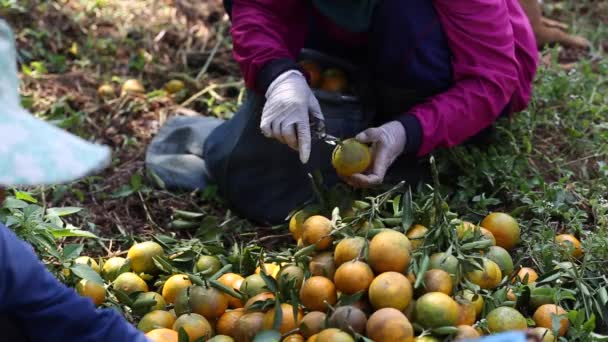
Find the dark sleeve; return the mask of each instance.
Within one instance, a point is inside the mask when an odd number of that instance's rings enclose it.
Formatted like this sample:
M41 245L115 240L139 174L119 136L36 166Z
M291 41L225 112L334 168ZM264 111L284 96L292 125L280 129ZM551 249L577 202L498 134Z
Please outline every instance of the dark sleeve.
M37 258L30 245L21 240L4 225L0 224L0 314L12 316L21 324L31 341L40 342L77 342L87 341L94 342L148 342L143 334L130 324L116 311L109 309L96 309L91 300L80 296L72 289L65 286L56 279Z

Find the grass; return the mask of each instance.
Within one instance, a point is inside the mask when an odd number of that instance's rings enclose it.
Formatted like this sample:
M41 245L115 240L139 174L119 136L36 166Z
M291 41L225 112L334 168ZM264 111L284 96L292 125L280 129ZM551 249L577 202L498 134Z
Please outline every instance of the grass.
M256 227L232 214L211 188L201 192L178 194L164 190L146 177L143 167L144 148L158 128L172 115L197 113L228 118L240 102L243 88L238 69L230 56L230 38L225 36L226 23L218 1L208 1L191 8L186 0L174 7L167 1L119 1L113 0L0 2L0 14L6 14L17 33L22 76L23 104L39 116L86 138L108 144L114 148L113 165L100 176L90 177L72 184L13 192L13 208L5 208L0 215L36 224L20 224L30 228L53 223L56 234L37 234L34 242L42 256L60 266L84 245L86 253L100 255L121 255L133 239L162 234L164 241L181 250L197 245L192 238L216 245L219 240L233 242L249 241L268 247L284 244L285 230L280 227ZM545 6L547 13L570 24L572 31L586 35L593 43L593 50L567 71L559 67L559 62L569 62L575 52L552 48L543 51L547 65L540 68L535 83L534 97L528 109L498 124L495 143L485 147L466 146L435 153L440 176L440 192L450 211L476 223L490 211L508 211L519 220L523 232L521 245L517 251L519 263L532 266L550 278L561 253L554 243L555 233L572 233L581 238L586 255L575 279L566 279L557 293L564 306L580 313L573 338L587 339L592 314L607 315L608 283L605 272L608 267L608 145L608 62L604 57L608 44L608 5L602 1L550 1ZM104 100L97 97L96 90L102 82L117 86L127 78L141 78L148 92L146 96ZM170 96L162 90L163 83L173 78L183 79L188 86L185 92ZM68 232L71 228L66 222L98 235L100 239L69 238L69 245L58 232L82 234L80 230ZM43 214L48 207L80 207L68 216ZM428 189L423 189L412 198L418 209L429 199ZM596 331L605 331L606 327L597 323ZM416 210L417 218L422 219L424 210ZM24 218L25 207L31 215Z

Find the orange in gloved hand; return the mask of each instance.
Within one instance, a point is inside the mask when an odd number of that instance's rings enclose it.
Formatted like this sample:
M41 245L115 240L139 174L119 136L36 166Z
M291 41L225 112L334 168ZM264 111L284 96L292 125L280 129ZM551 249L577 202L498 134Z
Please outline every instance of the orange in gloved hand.
M338 174L344 176L348 176L365 171L371 165L371 154L368 146L352 138L343 141L343 142L335 147L332 156L332 164Z

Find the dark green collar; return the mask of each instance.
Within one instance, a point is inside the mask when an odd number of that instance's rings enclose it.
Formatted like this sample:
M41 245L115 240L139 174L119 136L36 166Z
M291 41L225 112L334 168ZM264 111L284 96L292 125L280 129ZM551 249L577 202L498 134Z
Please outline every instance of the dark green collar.
M322 14L330 19L339 26L352 32L363 32L368 30L370 25L371 20L375 6L380 0L313 0L313 4Z

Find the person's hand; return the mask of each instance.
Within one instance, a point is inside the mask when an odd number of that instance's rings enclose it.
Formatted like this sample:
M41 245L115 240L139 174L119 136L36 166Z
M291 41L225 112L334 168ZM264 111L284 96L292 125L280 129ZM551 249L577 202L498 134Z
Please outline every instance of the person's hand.
M317 121L322 123L324 119L318 102L308 85L306 79L299 71L289 70L277 77L271 84L266 92L266 102L262 114L260 128L265 136L274 138L299 152L301 162L306 163L309 159L311 148L311 138L310 121Z
M402 124L397 121L392 121L375 128L370 128L358 134L355 138L359 142L372 144L372 164L366 173L355 174L348 177L342 178L350 185L356 187L369 187L381 184L388 169L399 155L403 152L406 142L406 133Z

